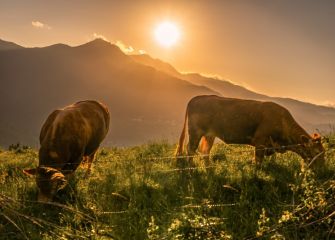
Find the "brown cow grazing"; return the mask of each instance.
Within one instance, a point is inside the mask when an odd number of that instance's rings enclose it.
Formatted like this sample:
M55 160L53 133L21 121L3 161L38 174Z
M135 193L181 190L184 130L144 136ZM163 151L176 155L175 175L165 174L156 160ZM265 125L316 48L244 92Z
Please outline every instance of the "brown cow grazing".
M96 152L100 144L107 134L109 127L110 116L107 107L96 101L88 100L78 102L62 109L56 110L51 113L42 127L40 135L39 164L38 168L25 170L23 171L29 175L36 175L36 182L39 189L38 200L46 202L51 201L57 192L61 189L65 187L67 182L66 178L77 169L84 157L88 162L88 172Z
M260 165L265 155L268 156L278 152L282 153L288 150L298 153L309 164L313 159L319 165L324 163L324 149L321 143L321 137L318 135L310 136L294 119L287 109L273 102L265 102L221 97L213 95L195 97L189 101L186 112L184 127L181 134L177 151L177 156L182 156L183 152L183 146L187 127L189 139L187 150L187 155L194 155L199 146L199 152L208 155L216 137L229 144L247 144L255 146L255 155L254 162ZM288 146L283 148L280 146Z

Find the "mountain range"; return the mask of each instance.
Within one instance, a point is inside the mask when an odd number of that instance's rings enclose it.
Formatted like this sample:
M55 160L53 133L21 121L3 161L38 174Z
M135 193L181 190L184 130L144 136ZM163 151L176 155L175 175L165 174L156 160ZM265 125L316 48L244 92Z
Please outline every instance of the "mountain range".
M206 77L196 73L184 74L178 71L171 65L158 59L154 59L148 55L126 55L115 45L101 39L97 39L82 45L73 47L63 44L56 44L51 46L39 48L26 48L10 42L0 40L0 109L1 113L0 124L0 145L5 146L18 142L27 145L37 147L40 128L47 117L53 110L83 99L96 99L106 104L111 111L111 128L104 144L110 146L134 145L156 140L165 139L176 142L182 127L187 103L193 96L205 94L214 94L223 96L276 102L289 109L292 114L303 127L310 132L317 130L322 132L331 131L335 123L335 108L311 104L288 98L271 97L254 92L225 80Z

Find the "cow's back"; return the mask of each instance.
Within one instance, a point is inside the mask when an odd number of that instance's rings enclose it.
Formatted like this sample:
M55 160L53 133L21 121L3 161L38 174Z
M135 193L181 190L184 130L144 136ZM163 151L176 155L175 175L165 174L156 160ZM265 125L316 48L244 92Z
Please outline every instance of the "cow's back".
M88 155L98 148L101 142L105 137L108 131L109 127L110 118L108 109L102 104L95 101L90 100L78 102L73 106L78 110L77 114L82 117L81 125L82 123L82 129L87 129L88 131L86 133L87 141L84 155Z
M275 126L276 135L281 135L287 121L295 121L286 109L275 103L269 102L262 102L258 101L219 97L214 95L205 96L198 96L192 99L188 104L187 111L189 128L193 129L196 131L202 131L204 134L215 135L229 143L250 144L257 130L261 127L266 131L273 131L273 126Z
M89 100L90 101L82 101L53 112L47 119L42 128L40 136L40 165L53 165L58 166L55 168L62 168L65 164L80 161L79 157L83 155L88 155L94 152L98 148L108 131L109 125L109 114L107 108L98 102Z

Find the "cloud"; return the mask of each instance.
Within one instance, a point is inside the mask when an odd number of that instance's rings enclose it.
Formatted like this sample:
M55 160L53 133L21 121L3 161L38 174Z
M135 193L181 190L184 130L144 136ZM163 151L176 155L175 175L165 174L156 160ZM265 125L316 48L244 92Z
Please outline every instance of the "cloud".
M39 21L32 21L31 23L34 28L43 29L45 29L50 30L51 28L50 26L46 24Z
M117 40L119 41L116 41L115 45L117 45L124 53L129 54L134 52L134 48L132 46L128 46L123 43L124 42Z
M141 49L137 51L140 52L138 53L142 55L147 53L146 52L146 51Z
M105 41L110 42L104 35L100 34L94 32L93 34L93 38L96 39L103 39Z

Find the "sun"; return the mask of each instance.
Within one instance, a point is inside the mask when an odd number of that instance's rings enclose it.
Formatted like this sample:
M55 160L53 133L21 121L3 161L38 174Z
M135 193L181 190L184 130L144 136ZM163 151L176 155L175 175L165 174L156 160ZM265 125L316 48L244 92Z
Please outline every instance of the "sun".
M156 26L154 33L155 38L158 43L162 46L167 48L172 46L176 44L180 38L180 31L178 27L175 23L168 21L164 21L166 22L162 22Z

